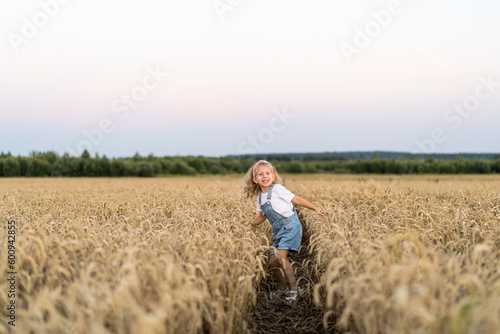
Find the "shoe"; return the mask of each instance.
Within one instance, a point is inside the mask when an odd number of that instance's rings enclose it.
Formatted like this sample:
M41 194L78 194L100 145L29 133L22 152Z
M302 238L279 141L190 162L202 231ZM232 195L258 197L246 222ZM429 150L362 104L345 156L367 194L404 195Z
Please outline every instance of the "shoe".
M285 298L286 302L287 302L290 304L294 303L298 298L302 291L303 290L299 287L298 286L297 291L291 290L287 293L292 295Z
M290 292L289 288L288 288L285 290L276 289L276 290L270 292L270 297L271 299L277 297L279 298L289 294Z

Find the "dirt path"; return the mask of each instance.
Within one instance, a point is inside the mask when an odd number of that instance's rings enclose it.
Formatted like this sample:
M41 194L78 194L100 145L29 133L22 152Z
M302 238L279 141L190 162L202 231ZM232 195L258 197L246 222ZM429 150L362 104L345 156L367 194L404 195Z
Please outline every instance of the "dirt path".
M270 299L270 291L277 289L276 281L270 267L267 268L269 275L259 286L258 291L257 303L251 315L249 322L249 329L251 333L334 333L333 329L324 329L322 324L323 314L322 310L315 306L313 298L314 285L317 283L317 276L312 268L315 262L314 254L310 254L309 247L309 242L310 236L307 230L306 224L303 223L303 233L302 246L299 254L289 257L295 270L296 276L298 283L302 290L302 294L295 304L291 306L286 303L284 299L274 298ZM300 211L299 216L302 222L304 218L300 216Z

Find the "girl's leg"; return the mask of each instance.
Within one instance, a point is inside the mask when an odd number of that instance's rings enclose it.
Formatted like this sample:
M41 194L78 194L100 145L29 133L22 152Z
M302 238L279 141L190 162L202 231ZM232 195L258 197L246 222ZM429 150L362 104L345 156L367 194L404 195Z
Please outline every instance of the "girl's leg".
M278 283L278 288L281 290L286 290L287 287L282 268L279 262L279 258L276 255L272 254L270 258L270 264L273 269L273 271Z
M286 284L284 280L283 274L280 269L282 269L287 277L290 284L290 290L297 291L297 287L295 275L292 266L288 260L287 257L289 250L278 250L278 255L276 256L273 255L271 258L271 266L278 269L274 270L278 283L279 288L283 290L286 289ZM278 276L277 272L279 272L280 278ZM283 281L280 284L280 279Z

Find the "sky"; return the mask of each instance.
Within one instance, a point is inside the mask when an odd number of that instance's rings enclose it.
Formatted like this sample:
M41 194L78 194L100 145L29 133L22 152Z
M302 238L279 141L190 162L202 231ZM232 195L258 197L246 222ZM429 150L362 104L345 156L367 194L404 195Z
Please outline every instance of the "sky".
M318 1L278 0L185 0L181 1L137 0L49 0L31 1L2 1L0 8L0 151L26 156L33 151L55 151L61 154L80 155L84 150L112 157L152 154L156 156L189 155L221 156L232 154L284 153L291 152L397 151L421 153L500 152L500 41L498 37L500 2L492 0L472 1L458 0Z

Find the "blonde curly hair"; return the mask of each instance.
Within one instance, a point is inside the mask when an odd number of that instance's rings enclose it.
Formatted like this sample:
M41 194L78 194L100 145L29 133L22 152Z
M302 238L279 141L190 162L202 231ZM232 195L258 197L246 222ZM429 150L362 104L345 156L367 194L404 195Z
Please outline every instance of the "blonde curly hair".
M266 165L271 168L275 176L275 178L271 184L283 184L283 181L281 177L278 173L275 167L270 163L264 160L260 160L253 165L253 166L249 168L243 179L242 184L241 197L245 200L249 200L257 197L261 189L259 185L253 181L253 177L254 177L258 166L262 165Z

